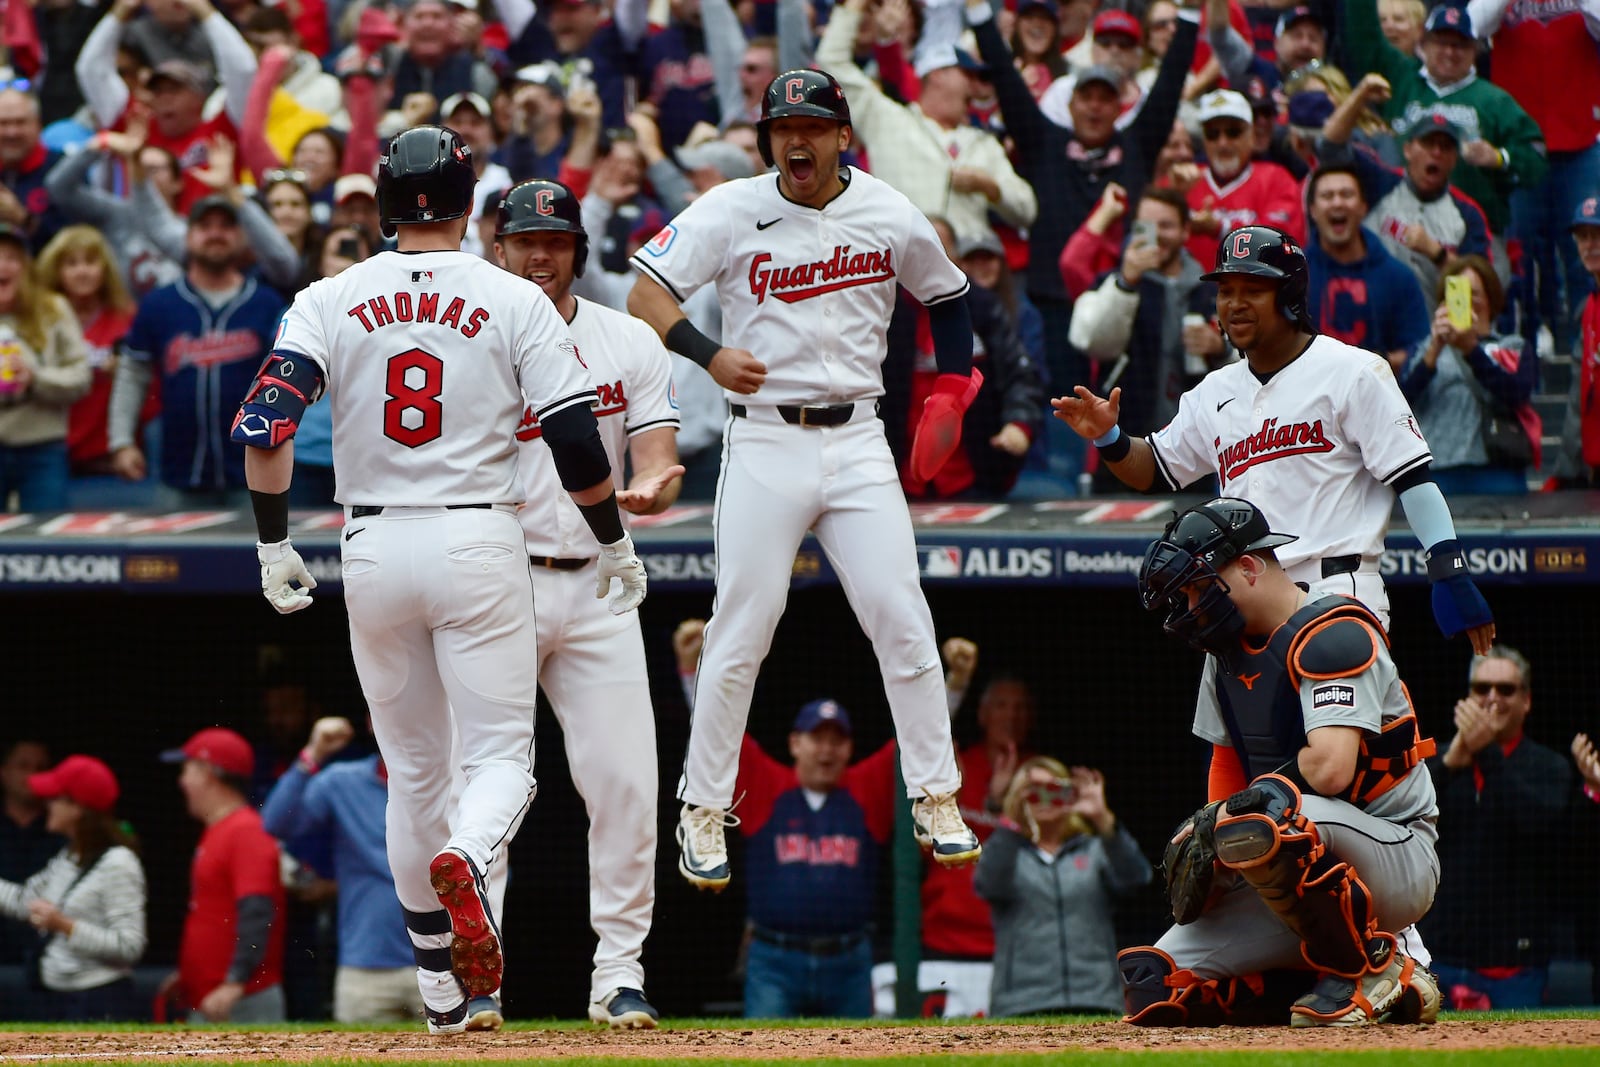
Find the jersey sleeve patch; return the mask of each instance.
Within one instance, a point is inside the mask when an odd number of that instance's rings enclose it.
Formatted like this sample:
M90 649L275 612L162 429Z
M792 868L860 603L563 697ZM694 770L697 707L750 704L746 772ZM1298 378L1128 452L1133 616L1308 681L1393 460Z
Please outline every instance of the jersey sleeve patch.
M1302 677L1312 680L1339 679L1362 673L1375 662L1378 650L1378 640L1370 625L1355 618L1338 618L1318 626L1300 642L1295 658L1295 666ZM1336 695L1330 690L1327 700L1334 700ZM1351 690L1348 698L1353 702L1355 692ZM1352 705L1327 705L1343 707Z
M1330 709L1338 709L1353 710L1356 705L1356 690L1354 686L1343 682L1325 682L1312 686L1312 711L1322 711Z
M678 231L674 224L668 223L651 238L640 250L644 254L657 258L667 253L676 239Z

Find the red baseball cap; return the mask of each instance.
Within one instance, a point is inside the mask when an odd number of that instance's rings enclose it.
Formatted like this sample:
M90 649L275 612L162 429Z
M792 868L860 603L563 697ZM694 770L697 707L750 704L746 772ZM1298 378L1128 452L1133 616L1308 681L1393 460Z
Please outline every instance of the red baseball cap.
M1103 35L1120 34L1129 37L1136 43L1142 43L1143 35L1141 25L1138 20L1123 10L1109 9L1100 12L1095 18L1092 25L1092 35L1096 39Z
M253 772L255 763L254 751L248 741L238 733L222 727L210 727L197 732L181 748L164 751L161 755L162 761L175 763L193 760L209 764L226 774L247 779Z
M111 812L120 793L119 785L113 773L106 764L92 757L72 754L51 770L29 776L28 788L42 800L63 796L84 807L103 812Z

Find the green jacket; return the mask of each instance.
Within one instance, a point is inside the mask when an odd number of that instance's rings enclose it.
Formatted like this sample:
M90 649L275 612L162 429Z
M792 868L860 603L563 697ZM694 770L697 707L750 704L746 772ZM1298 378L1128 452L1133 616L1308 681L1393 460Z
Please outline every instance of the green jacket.
M1353 85L1368 73L1379 73L1389 81L1393 94L1380 113L1392 124L1411 118L1440 102L1469 140L1481 139L1509 154L1509 168L1483 168L1459 161L1450 181L1481 205L1495 235L1503 235L1510 220L1509 197L1514 186L1531 187L1542 181L1547 171L1543 135L1535 121L1504 90L1474 75L1442 96L1425 75L1421 59L1401 53L1382 36L1375 0L1354 0L1345 6L1345 49L1352 69L1346 72Z

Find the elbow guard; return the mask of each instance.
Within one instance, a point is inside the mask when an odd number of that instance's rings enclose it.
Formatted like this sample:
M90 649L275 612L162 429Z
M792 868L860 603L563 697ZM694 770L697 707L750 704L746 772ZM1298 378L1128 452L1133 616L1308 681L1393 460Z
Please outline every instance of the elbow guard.
M294 437L306 407L321 396L324 383L322 372L315 361L297 354L274 351L267 358L242 403L230 430L230 441L257 448L275 449Z
M612 468L598 431L598 425L592 409L585 405L574 404L540 419L543 439L551 452L552 458L563 487L570 492L586 489L610 477Z

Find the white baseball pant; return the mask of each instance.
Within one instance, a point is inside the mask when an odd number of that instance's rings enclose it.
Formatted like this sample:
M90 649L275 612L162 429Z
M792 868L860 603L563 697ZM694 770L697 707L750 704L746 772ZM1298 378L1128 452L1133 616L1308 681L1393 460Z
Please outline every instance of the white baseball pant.
M428 863L445 846L458 848L486 873L497 850L513 836L533 796L533 727L536 672L530 652L536 642L531 583L521 530L511 507L451 510L446 508L386 508L383 515L348 521L341 552L353 658L390 778L387 817L388 855L400 903L411 912L436 912L441 907L429 881ZM456 812L450 809L454 731L460 734L461 767L466 779Z
M638 612L615 617L595 595L596 572L594 564L575 571L532 568L537 619L539 681L562 728L571 775L587 809L591 924L598 938L591 983L591 1003L597 1003L616 988L645 988L640 953L651 926L655 896L654 869L657 836L658 782L655 724Z
M785 423L772 408L750 407L750 418L730 418L724 434L723 462L715 505L716 593L699 666L689 744L678 796L690 805L727 809L732 803L741 744L755 680L785 606L796 552L808 530L814 530L877 657L899 744L903 774L911 797L956 791L960 786L932 617L920 587L919 564L909 512L882 425L869 401L859 402L855 421L836 427L809 428Z

